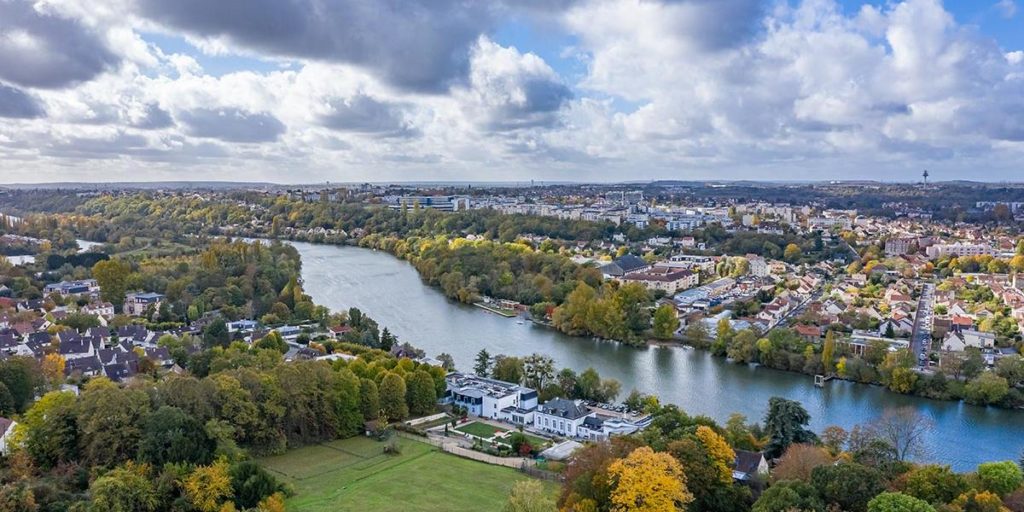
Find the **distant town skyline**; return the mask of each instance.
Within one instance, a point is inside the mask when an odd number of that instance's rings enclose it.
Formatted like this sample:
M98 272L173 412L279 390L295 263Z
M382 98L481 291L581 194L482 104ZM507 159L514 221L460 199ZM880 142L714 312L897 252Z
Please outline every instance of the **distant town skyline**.
M0 184L58 182L224 181L308 184L328 182L618 182L659 180L854 181L920 182L926 168L929 182L958 181L1024 181L1024 16L1016 0L914 0L892 1L816 0L508 0L489 2L454 0L275 0L202 2L198 0L0 0Z

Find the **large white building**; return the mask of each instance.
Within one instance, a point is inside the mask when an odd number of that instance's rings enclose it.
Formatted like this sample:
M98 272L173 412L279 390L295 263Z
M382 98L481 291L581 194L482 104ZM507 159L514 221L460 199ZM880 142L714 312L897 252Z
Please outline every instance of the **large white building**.
M689 270L675 268L667 266L656 266L646 271L628 274L619 279L624 282L635 282L641 284L650 290L661 290L672 296L679 291L694 287L698 284L699 278L698 274Z
M984 244L977 244L955 243L953 244L938 244L930 246L926 250L927 256L931 259L937 259L946 256L962 257L969 256L995 255L995 251L991 246Z
M538 394L535 390L512 383L463 373L453 373L446 376L447 389L442 401L466 408L469 414L480 417L506 421L522 425L528 425L534 422L534 412L537 408Z
M589 434L591 429L585 429L585 432L580 432L580 428L588 418L596 418L596 414L589 411L581 402L567 399L556 398L539 406L534 417L534 427L541 431L567 437L579 437L581 433Z

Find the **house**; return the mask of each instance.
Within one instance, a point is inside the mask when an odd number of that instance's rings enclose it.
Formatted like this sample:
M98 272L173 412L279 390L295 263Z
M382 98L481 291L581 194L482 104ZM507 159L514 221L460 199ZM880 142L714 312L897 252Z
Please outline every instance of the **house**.
M942 350L948 351L961 352L970 347L982 349L989 349L994 347L995 343L995 333L983 332L972 330L960 330L955 328L947 333L942 342Z
M90 377L98 375L103 370L103 366L97 356L90 357L84 357L73 359L67 359L65 367L65 375L70 376L77 373L77 374Z
M639 257L627 254L614 260L610 263L601 267L600 270L607 278L620 278L631 273L647 271L651 267L646 261Z
M759 277L766 277L771 275L771 269L767 261L763 257L751 254L747 254L745 257L749 263L749 272L752 276Z
M735 459L732 472L734 480L741 482L748 482L755 479L766 477L769 472L769 468L768 463L762 452L754 452L737 449L734 450L736 458Z
M596 414L590 412L583 406L581 401L577 401L566 399L556 398L539 406L534 417L534 427L542 431L568 437L578 437L580 428L588 418ZM584 428L584 432L589 433L590 428Z
M84 279L86 280L69 281L65 281L49 284L44 287L44 295L49 295L52 293L57 293L63 296L75 295L99 292L100 288L96 279Z
M9 445L17 424L17 422L11 419L0 417L0 455L8 455Z
M455 372L446 377L447 388L442 402L464 407L470 415L502 420L521 425L530 425L534 419L534 411L537 407L538 394L536 390L508 382Z
M914 328L913 321L908 317L894 315L892 318L886 319L881 322L878 329L878 336L886 336L891 327L893 336L906 336L911 334Z
M124 313L131 316L142 316L151 305L157 311L165 297L163 294L148 292L138 292L136 293L131 293L126 296L125 302L123 308Z
M109 320L115 315L114 306L108 302L96 302L85 305L81 309L81 313L100 317Z
M818 343L821 338L821 328L817 326L805 325L800 324L795 326L793 329L797 334L810 343Z

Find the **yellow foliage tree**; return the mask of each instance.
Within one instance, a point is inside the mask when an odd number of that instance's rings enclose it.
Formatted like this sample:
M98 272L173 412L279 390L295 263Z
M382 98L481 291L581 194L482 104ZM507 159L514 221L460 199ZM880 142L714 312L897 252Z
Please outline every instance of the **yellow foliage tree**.
M220 459L210 465L198 467L184 480L183 487L184 493L187 499L194 507L202 512L216 512L222 509L223 502L232 492L231 479L229 473L229 465L224 459Z
M713 459L715 466L720 474L721 481L725 484L731 484L733 480L731 467L735 460L735 452L724 438L708 426L701 425L697 427L696 435L707 451L708 455Z
M53 386L57 386L63 381L66 361L60 354L52 353L46 355L41 362L41 370L48 383Z
M284 497L282 493L278 492L268 496L259 502L257 509L260 512L285 512L286 510L284 503Z
M693 501L693 496L686 487L685 475L679 462L668 453L657 453L648 447L639 447L625 458L617 460L609 466L608 473L614 483L614 488L611 494L612 510L616 512L660 512L685 510L687 504Z

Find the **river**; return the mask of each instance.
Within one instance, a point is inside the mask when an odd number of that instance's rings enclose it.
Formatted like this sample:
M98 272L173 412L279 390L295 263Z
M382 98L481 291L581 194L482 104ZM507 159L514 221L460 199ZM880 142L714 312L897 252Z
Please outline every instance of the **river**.
M949 464L959 471L972 471L978 463L994 460L1017 460L1024 445L1024 412L980 407L895 394L878 387L839 381L828 382L823 389L815 388L810 376L728 363L703 351L674 347L635 347L566 336L544 327L523 323L448 300L441 292L424 284L411 264L385 253L361 248L293 242L302 256L304 288L315 302L336 310L358 307L399 337L435 356L443 351L453 355L458 369L470 370L476 353L485 347L489 353L524 356L538 351L553 358L558 366L581 371L593 366L604 378L612 377L622 382L622 398L634 388L680 406L690 414L703 414L723 423L731 413L740 412L752 420L762 420L769 397L778 396L800 401L813 417L811 427L817 432L832 424L846 428L875 419L887 408L914 406L935 423L925 441L927 453L922 460Z

